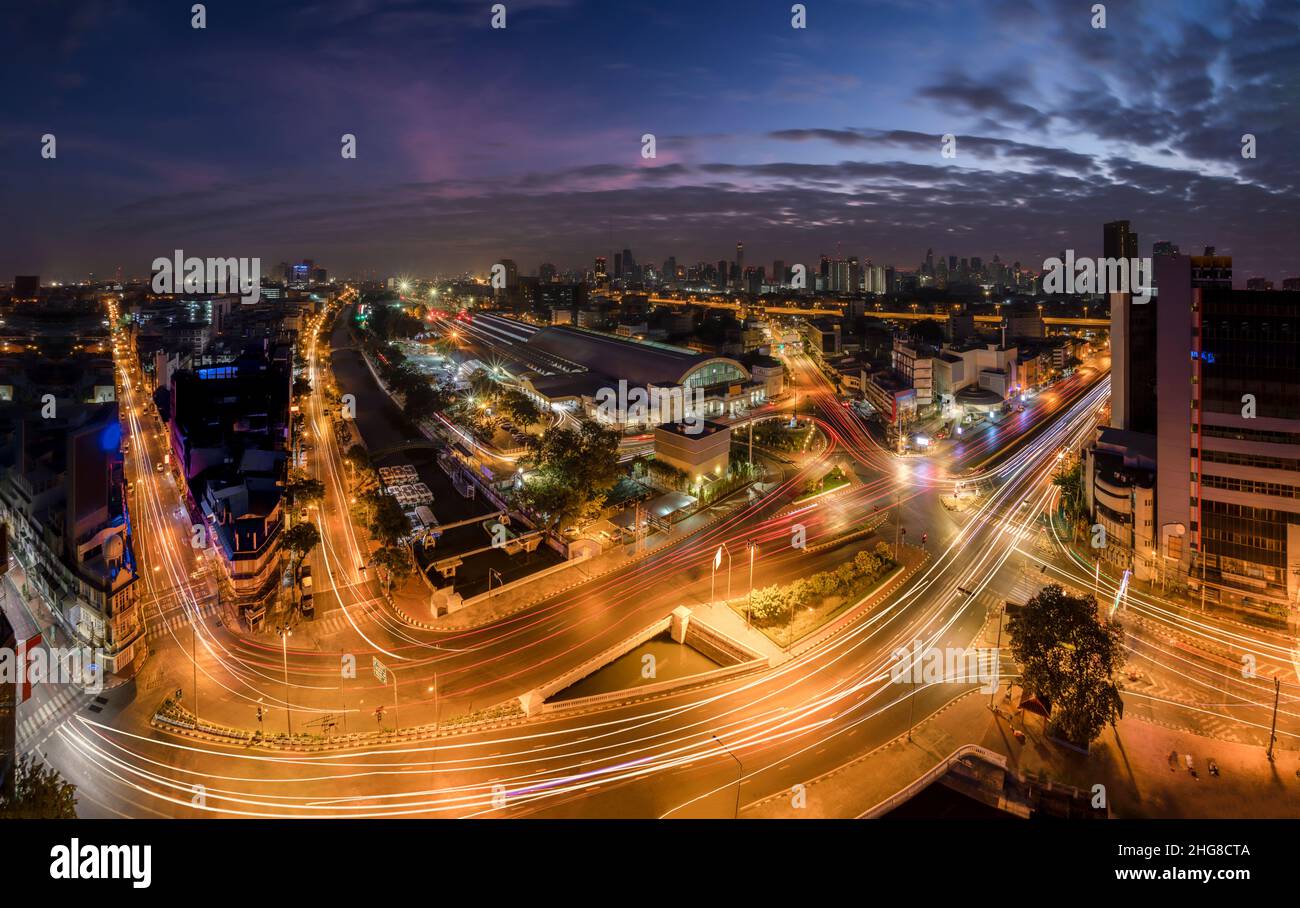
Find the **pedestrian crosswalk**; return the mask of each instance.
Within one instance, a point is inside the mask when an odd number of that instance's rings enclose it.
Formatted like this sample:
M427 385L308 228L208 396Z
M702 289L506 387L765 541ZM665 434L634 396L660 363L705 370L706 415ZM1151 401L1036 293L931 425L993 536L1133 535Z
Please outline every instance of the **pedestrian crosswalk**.
M188 628L190 621L190 612L183 610L177 610L167 613L161 619L155 615L148 618L148 628L147 639L153 639L168 635L173 632ZM199 606L198 613L202 619L213 618L221 614L221 607L215 602Z
M95 695L87 693L73 683L48 686L49 695L39 706L31 707L32 701L19 707L19 719L17 726L19 750L25 753L37 746L69 717L94 700Z
M332 610L321 617L308 622L313 630L322 634L329 634L351 627L354 622L359 623L367 618L377 607L381 600L375 599L362 603L353 604L348 607L350 615L344 613L342 608Z

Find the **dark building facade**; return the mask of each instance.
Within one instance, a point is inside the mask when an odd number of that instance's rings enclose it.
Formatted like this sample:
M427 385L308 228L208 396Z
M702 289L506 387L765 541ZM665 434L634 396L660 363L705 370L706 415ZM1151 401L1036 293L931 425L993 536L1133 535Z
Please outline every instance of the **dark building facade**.
M1158 400L1156 525L1162 567L1184 572L1194 588L1204 579L1207 599L1293 612L1300 597L1300 291L1238 291L1220 282L1198 287L1194 276L1205 271L1203 257L1178 256L1160 260L1161 329L1158 348L1159 388ZM1209 263L1222 272L1222 263Z

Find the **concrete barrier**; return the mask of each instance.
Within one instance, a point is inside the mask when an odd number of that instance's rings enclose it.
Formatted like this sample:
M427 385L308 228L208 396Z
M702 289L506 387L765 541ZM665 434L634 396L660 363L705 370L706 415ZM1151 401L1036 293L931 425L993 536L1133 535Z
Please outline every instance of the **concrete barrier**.
M672 614L640 630L558 677L520 696L519 703L527 716L546 715L563 711L572 711L619 704L695 686L714 683L751 672L767 669L770 665L769 658L694 617L689 608L680 605ZM678 644L692 646L713 660L732 662L716 669L674 679L553 703L545 702L552 696L578 682L667 630Z
M1007 768L1006 757L979 745L967 744L958 748L920 777L893 795L858 816L857 819L877 819L904 803L947 774L954 765L972 755L1003 770Z

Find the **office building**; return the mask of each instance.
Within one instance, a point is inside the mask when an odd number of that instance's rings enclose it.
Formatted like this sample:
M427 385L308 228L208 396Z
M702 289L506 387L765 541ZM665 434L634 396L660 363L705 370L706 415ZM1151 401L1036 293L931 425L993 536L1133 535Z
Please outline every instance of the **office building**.
M1200 589L1203 576L1206 600L1276 611L1293 611L1300 593L1300 330L1300 291L1237 291L1220 279L1231 266L1225 258L1176 256L1159 260L1161 328L1157 350L1158 394L1156 525L1159 542L1159 570L1185 576L1190 586ZM1212 283L1198 286L1208 273Z

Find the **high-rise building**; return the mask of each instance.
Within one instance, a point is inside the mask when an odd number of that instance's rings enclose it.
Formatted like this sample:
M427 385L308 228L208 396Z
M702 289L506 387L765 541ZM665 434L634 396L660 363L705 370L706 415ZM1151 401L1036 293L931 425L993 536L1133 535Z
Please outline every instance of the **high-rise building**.
M1118 429L1149 434L1155 432L1156 416L1155 390L1157 379L1154 351L1156 339L1159 296L1135 302L1132 293L1109 293L1111 329L1111 426ZM1138 256L1138 235L1131 231L1129 221L1123 220L1103 224L1103 256L1109 259L1131 259Z
M1138 235L1130 230L1130 222L1125 219L1104 224L1103 231L1103 257L1115 259L1121 258L1132 259L1138 257L1139 243Z
M1161 322L1157 350L1159 378L1155 520L1159 571L1183 574L1194 588L1203 585L1207 600L1264 608L1294 610L1300 588L1300 367L1300 291L1236 291L1222 281L1225 268L1230 275L1230 258L1173 256L1158 259ZM1194 278L1198 271L1211 279L1199 286Z

